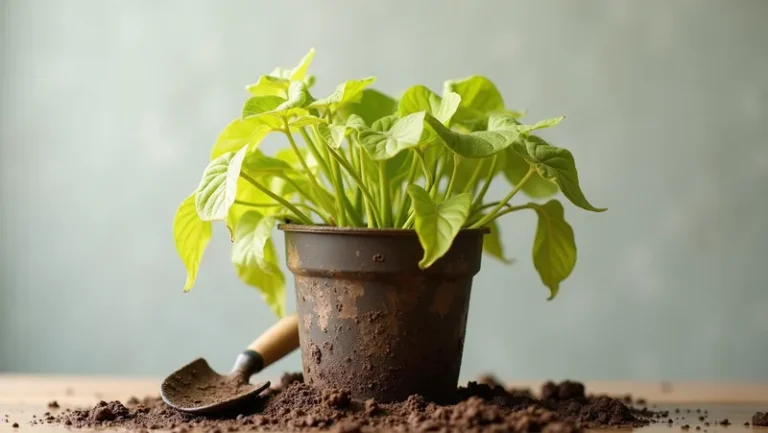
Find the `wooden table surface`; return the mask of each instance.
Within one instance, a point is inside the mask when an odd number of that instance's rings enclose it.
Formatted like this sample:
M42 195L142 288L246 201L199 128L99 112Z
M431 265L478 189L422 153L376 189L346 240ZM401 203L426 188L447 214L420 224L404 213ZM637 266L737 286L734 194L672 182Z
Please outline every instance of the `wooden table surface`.
M595 382L585 381L586 389L591 393L620 396L628 393L637 398L645 398L652 404L657 404L659 409L672 410L671 418L686 416L686 419L677 419L671 428L677 430L684 424L689 424L693 433L697 424L702 426L701 432L737 432L768 433L768 428L742 426L745 421L749 421L756 411L768 412L768 384L726 383L681 383ZM33 432L42 433L67 431L66 427L54 425L29 425L33 415L39 416L48 411L47 402L55 400L61 405L60 409L90 407L100 400L124 400L132 396L158 395L159 380L142 378L0 375L0 432ZM695 412L685 415L685 409L708 409L710 421L728 419L733 424L728 427L713 425L705 427L696 419ZM670 427L665 424L654 424L640 429L645 433L670 432ZM512 382L511 386L538 389L541 382ZM680 408L682 413L678 415L674 414L674 408ZM19 428L11 428L14 422L19 423Z

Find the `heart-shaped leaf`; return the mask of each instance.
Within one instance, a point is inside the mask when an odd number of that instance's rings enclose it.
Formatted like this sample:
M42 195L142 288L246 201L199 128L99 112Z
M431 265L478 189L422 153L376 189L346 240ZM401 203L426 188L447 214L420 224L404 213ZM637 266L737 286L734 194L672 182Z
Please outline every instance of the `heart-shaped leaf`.
M364 89L375 81L375 77L368 77L360 80L350 80L338 85L334 92L326 98L319 99L310 104L310 108L335 107L349 103L356 103L361 101Z
M286 99L276 96L255 96L248 99L244 105L241 115L243 119L248 119L250 118L266 112L270 112L275 110L282 104L286 102Z
M304 56L296 67L290 69L282 68L276 68L270 74L260 77L257 83L247 86L246 90L254 96L277 96L286 97L289 86L291 81L303 81L308 88L313 85L315 80L313 76L306 74L316 51L311 49L308 54Z
M518 184L528 172L530 168L530 164L511 147L505 149L504 156L505 154L503 169L504 176L513 186ZM523 185L521 189L528 196L534 198L542 198L551 196L557 193L558 189L557 184L549 180L542 178L537 172L528 179Z
M444 98L440 97L425 86L418 85L410 88L404 93L400 100L398 109L400 116L405 116L412 113L423 111L434 116L442 123L447 126L459 106L461 99L457 93L451 92L447 92Z
M242 166L242 170L248 173L248 175L254 178L260 178L266 176L278 176L294 172L293 168L286 162L280 159L267 156L257 150L248 154L244 159Z
M457 132L446 127L439 120L432 116L427 116L426 121L431 128L449 148L459 155L466 158L484 158L502 151L520 139L518 125L496 119L493 115L488 122L489 130L466 133ZM491 130L492 121L494 128Z
M417 146L420 142L424 126L425 112L416 112L399 119L395 116L389 116L379 119L369 128L359 127L357 140L373 160L384 160L389 159L406 149Z
M569 276L576 265L577 253L572 227L564 220L564 210L562 204L556 200L551 200L542 205L531 205L537 213L538 217L537 229L533 246L533 259L534 265L540 276L542 281L550 290L550 295L549 299L553 299L559 291L559 284Z
M195 196L196 208L199 216L203 221L222 220L227 218L228 211L235 199L237 188L237 182L241 169L242 163L248 149L247 145L238 151L226 153L211 161L205 170Z
M555 182L563 193L574 205L593 212L604 212L606 208L596 208L588 202L580 188L578 174L573 156L569 150L550 145L542 139L536 136L530 136L525 139L525 144L519 142L515 144L515 150L536 167L537 171L543 178Z
M211 237L212 233L212 224L208 221L201 220L198 216L195 203L195 194L192 194L183 201L176 212L173 224L174 243L178 254L184 264L187 271L187 277L184 289L185 292L190 290L194 284L197 275L200 262Z
M381 118L395 113L397 109L397 102L392 98L374 89L367 88L361 93L361 98L359 102L346 104L339 108L338 110L343 117L349 119L352 115L356 115L363 119L364 123L369 125Z
M467 193L459 194L439 203L433 202L428 193L419 185L413 184L408 186L407 191L413 202L413 207L415 214L414 226L425 254L419 264L420 269L426 269L446 253L452 245L454 239L461 229L468 217L472 199L471 195Z
M280 318L284 315L285 297L285 286L284 277L280 269L271 239L272 233L279 220L271 216L265 216L253 210L244 214L237 223L235 239L232 252L232 260L238 270L238 274L242 280L260 290L267 303Z
M220 134L211 152L210 160L213 160L226 153L231 152L235 152L247 145L252 150L256 149L262 141L272 130L269 126L265 125L256 119L251 118L249 119L236 119L229 124Z
M287 99L283 99L272 96L253 97L248 100L243 111L243 119L254 119L255 122L260 122L274 129L283 129L285 121L293 117L309 116L309 112L305 107L311 103L313 99L308 91L305 83L298 81L294 81L289 84Z
M454 121L467 127L471 130L476 130L479 128L483 128L488 116L493 113L500 113L505 110L502 96L493 82L487 78L482 76L472 76L461 79L445 81L443 93L454 92L460 96L461 100L458 108L453 118Z

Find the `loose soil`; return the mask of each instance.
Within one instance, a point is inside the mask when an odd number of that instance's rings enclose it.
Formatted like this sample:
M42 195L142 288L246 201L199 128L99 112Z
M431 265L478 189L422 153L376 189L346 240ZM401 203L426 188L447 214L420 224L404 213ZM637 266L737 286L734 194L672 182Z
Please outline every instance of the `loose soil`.
M757 412L753 415L752 420L752 425L757 426L768 426L768 412L764 413L760 412Z
M192 430L214 433L241 431L267 431L303 432L327 430L340 433L379 432L395 430L403 432L492 432L496 433L509 432L577 433L585 428L608 427L638 427L668 416L668 412L655 412L648 409L634 409L626 405L627 398L587 395L583 384L571 381L558 383L548 382L542 388L537 399L529 389L507 389L489 375L458 389L448 405L432 403L417 395L413 395L403 402L384 404L373 400L353 401L348 391L331 389L317 390L304 383L301 374L285 374L280 382L246 405L230 413L217 417L193 415L175 410L156 397L131 398L124 404L118 401L100 402L91 409L67 411L56 416L47 415L32 423L57 423L77 428L116 427L148 433L148 430L163 429L179 433L186 433Z

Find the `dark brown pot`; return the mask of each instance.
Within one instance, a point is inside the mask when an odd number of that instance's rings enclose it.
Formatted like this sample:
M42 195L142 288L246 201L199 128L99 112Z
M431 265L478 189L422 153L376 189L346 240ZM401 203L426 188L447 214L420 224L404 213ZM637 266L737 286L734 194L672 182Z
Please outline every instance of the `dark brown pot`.
M374 398L382 402L400 401L415 393L437 401L451 397L456 390L461 363L472 280L480 268L484 230L466 230L459 233L448 253L425 271L417 266L424 253L414 231L390 229L349 229L319 226L282 225L286 238L287 263L295 279L304 380L312 386L349 390L355 399Z

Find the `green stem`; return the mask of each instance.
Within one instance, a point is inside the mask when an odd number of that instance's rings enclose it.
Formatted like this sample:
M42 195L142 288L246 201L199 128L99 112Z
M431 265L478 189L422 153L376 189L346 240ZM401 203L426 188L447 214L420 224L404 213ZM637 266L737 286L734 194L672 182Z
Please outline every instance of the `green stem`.
M430 188L428 190L430 197L434 200L436 195L439 188L440 183L445 174L447 164L444 162L438 167L440 167L438 171L437 176L435 176L434 181ZM436 165L437 168L437 162Z
M401 228L405 229L409 229L412 225L414 223L415 217L415 213L411 212L408 217L408 218Z
M462 192L473 192L476 188L476 184L479 178L483 168L485 160L481 159L478 163L470 179L464 187Z
M325 193L331 194L320 185L314 175L309 168L294 139L287 124L287 119L285 122L285 128L284 132L288 138L291 147L301 164L318 196L319 204L328 212L332 214L333 205L327 202Z
M419 161L422 167L423 172L425 176L425 190L430 191L433 180L433 176L431 170L427 166L424 156L421 150L415 150L414 153Z
M321 169L327 178L330 179L330 173L328 165L326 159L319 152L315 143L306 131L306 128L301 128L300 132L308 148L320 165Z
M234 204L248 207L259 208L266 208L279 207L283 205L279 203L257 203L249 202L241 200L235 200ZM310 205L303 203L292 203L298 208L303 208L309 211L317 214L322 217L322 214L315 208Z
M287 209L292 212L305 224L312 225L312 220L307 216L299 210L291 203L275 194L270 190L259 183L254 179L242 172L241 172L240 176L250 183L255 187L268 196L285 207Z
M375 203L375 199L369 195L371 194L364 194L364 205L366 213L368 228L373 228L376 226L376 222L374 220L374 214L372 208L373 203ZM363 151L359 151L359 160L360 178L365 179L365 164L364 160L365 156ZM360 190L362 191L362 186L360 186Z
M496 164L497 166L498 155L494 154L492 158L491 166L488 172L483 186L479 194L475 198L471 206L471 209L478 207L483 200L489 188L495 174Z
M386 161L381 161L378 163L379 175L379 183L381 198L380 212L382 216L382 223L384 228L392 228L392 201L390 183L386 175Z
M458 173L458 169L461 161L461 159L458 155L454 155L453 160L453 168L450 180L448 185L443 199L444 201L448 199L452 193L454 188L456 178Z
M343 227L346 226L346 215L345 213L343 183L339 181L341 180L338 161L333 160L330 165L331 175L330 181L332 182L335 194L337 217L339 226Z
M363 196L373 205L373 200L368 189L361 179L348 162L341 157L335 150L328 146L328 150L330 154L334 158L340 163L341 167L348 171L355 181L362 192Z
M402 202L401 202L398 214L395 220L395 227L399 227L401 225L401 221L406 218L407 213L410 208L411 201L410 196L405 190L402 195ZM418 162L416 158L413 159L407 181L406 186L413 184L418 166Z
M487 214L477 222L472 225L471 228L478 228L483 226L497 217L497 214L533 175L536 171L536 170L532 165L526 174L507 196L506 196Z

